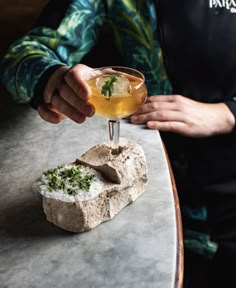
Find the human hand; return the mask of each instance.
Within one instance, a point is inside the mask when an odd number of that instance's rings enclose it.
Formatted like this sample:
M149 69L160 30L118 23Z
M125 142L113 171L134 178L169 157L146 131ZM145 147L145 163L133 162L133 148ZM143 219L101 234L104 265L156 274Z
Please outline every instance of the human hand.
M44 98L45 104L38 106L38 112L41 118L48 122L53 123L58 123L65 118L69 118L74 121L78 123L83 123L86 119L86 117L90 117L94 115L95 110L92 104L88 103L88 100L90 92L89 87L83 79L85 74L92 69L85 65L79 64L72 67L64 66L57 69L51 76L48 82L44 91Z
M149 97L147 101L137 113L130 117L130 122L137 124L142 124L146 123L147 127L151 129L157 129L161 131L174 132L185 136L194 137L204 137L218 134L229 133L234 129L235 124L235 120L234 116L225 103L219 103L209 104L195 101L180 95L161 95Z

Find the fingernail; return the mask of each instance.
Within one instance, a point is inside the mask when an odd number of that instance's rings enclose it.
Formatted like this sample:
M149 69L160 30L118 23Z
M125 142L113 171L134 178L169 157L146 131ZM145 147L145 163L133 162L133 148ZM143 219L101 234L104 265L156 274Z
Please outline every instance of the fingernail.
M94 114L95 110L93 106L87 106L85 109L86 115L88 116L92 116Z
M132 116L131 118L131 122L136 122L137 120L137 116Z

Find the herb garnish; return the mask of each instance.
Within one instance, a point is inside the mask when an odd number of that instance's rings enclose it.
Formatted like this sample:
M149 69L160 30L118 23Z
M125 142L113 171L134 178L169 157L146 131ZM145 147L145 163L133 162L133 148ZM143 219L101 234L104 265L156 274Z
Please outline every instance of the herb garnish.
M109 77L110 79L106 81L105 82L103 86L102 85L101 94L102 94L107 97L106 98L108 101L112 95L112 94L114 91L114 82L118 82L118 79L116 75L112 75L110 76L106 76L104 77Z
M48 182L47 184L48 186L48 191L51 192L58 189L59 190L63 191L64 194L73 195L73 196L78 194L79 190L88 191L92 182L94 179L94 175L88 173L84 171L83 170L84 167L80 165L76 165L72 166L66 166L68 167L58 166L57 168L49 170L43 173L47 178Z

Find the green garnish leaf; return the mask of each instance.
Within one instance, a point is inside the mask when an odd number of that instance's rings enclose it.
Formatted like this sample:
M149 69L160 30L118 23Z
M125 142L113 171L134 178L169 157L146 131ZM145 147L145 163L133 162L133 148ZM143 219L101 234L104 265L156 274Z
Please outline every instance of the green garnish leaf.
M112 95L112 94L114 91L114 82L118 82L118 79L116 75L112 75L110 76L106 76L104 77L109 77L110 79L106 81L105 82L103 86L102 85L101 94L102 94L107 97L106 98L108 101Z
M47 178L48 182L47 184L49 193L50 192L54 191L52 190L58 190L56 189L63 191L64 194L73 195L77 195L79 190L88 191L92 182L94 181L94 175L85 173L82 166L80 165L76 165L74 166L67 167L59 166L54 169L49 170L43 173Z

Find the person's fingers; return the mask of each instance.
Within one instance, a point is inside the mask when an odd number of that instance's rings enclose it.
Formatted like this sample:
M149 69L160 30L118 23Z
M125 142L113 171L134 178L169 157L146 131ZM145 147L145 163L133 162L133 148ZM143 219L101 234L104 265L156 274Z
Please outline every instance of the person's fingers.
M185 115L179 112L180 111L164 110L158 110L160 111L156 111L148 113L137 115L133 115L130 117L130 121L133 123L137 124L141 124L145 123L149 121L161 121L163 122L168 121L172 121L185 122Z
M89 117L93 116L95 112L94 106L87 102L86 102L79 97L80 95L75 94L71 87L69 86L68 86L65 82L60 85L59 93L62 99L64 99L69 105L73 107L81 113L86 116Z
M59 88L59 87L64 80L64 77L65 73L71 68L68 66L62 66L57 69L52 74L49 78L43 93L43 97L44 103L50 104L51 103L51 99L54 91Z
M169 110L178 111L179 109L178 104L177 106L175 102L168 102L164 101L162 102L155 101L151 102L148 102L143 105L138 111L133 114L133 115L137 115L144 114L157 111L164 111Z
M60 96L58 92L55 92L52 97L52 104L56 109L69 118L78 123L82 123L85 121L86 117L86 116L77 110L73 107Z
M168 132L173 132L178 133L183 135L187 134L187 126L185 123L176 121L167 121L163 122L157 121L149 121L147 122L147 126L150 130L151 129Z
M64 78L67 84L71 87L75 94L79 95L79 97L86 101L91 93L90 89L88 85L85 81L84 79L87 77L85 77L86 73L87 73L93 69L83 64L79 64L74 66L66 72Z
M40 117L47 122L54 124L56 124L60 123L61 120L65 118L65 116L64 115L57 112L48 104L44 104L46 105L40 105L37 110Z

